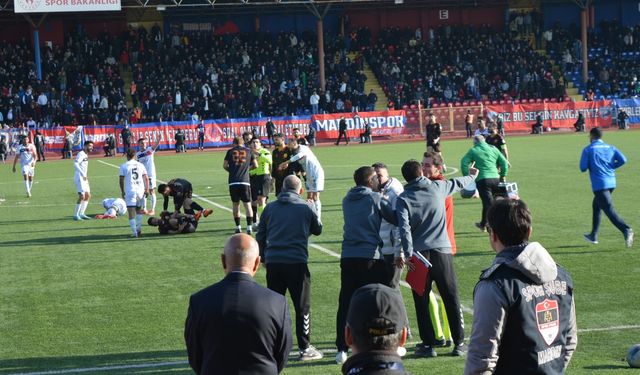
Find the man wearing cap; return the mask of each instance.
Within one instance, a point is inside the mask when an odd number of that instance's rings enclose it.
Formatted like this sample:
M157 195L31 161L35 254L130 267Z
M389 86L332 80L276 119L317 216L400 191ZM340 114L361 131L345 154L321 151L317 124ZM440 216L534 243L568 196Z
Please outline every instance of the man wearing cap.
M482 203L482 209L481 220L474 225L482 231L486 231L486 214L493 201L493 197L498 191L499 183L504 182L508 171L508 161L498 148L491 146L487 144L483 135L475 135L473 139L474 145L461 160L461 174L467 175L471 164L480 171L476 181L477 187Z
M381 284L368 284L356 290L351 299L344 335L346 343L350 346L353 354L342 366L342 374L395 375L408 374L405 370L397 353L398 347L404 346L407 336L407 328L405 324L406 311L399 291Z

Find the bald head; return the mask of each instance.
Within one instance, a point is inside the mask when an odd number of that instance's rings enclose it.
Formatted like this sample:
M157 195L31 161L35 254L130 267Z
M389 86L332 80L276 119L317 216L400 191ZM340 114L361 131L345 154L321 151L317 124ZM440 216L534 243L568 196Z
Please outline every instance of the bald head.
M300 180L297 176L293 175L288 175L283 181L283 187L282 185L283 190L295 191L296 193L300 194L301 189L302 185Z
M260 264L259 249L258 245L252 236L245 234L235 234L229 238L224 247L224 253L222 256L222 263L226 273L234 271L239 271L248 273L253 276L256 272Z

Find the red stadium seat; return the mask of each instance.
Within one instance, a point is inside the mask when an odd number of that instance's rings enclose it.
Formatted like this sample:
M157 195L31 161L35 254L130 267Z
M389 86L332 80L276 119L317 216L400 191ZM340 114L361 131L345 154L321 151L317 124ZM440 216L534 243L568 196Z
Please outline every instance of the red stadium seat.
M521 100L519 99L515 99L514 102L514 104L521 104Z
M418 107L414 104L413 104L409 107L413 110L416 110L417 108Z
M557 98L553 97L555 98L551 98L550 101L554 103L557 103L558 102Z
M542 103L543 101L543 99L539 98L538 98L534 101L537 103Z

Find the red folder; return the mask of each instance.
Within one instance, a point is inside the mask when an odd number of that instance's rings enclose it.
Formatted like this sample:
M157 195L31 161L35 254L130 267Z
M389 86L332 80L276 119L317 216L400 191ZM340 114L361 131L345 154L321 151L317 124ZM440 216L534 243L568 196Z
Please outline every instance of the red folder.
M430 262L421 254L415 251L409 261L414 265L414 270L407 271L406 281L411 287L419 296L423 296L426 288L426 283L429 272L430 267L432 266Z

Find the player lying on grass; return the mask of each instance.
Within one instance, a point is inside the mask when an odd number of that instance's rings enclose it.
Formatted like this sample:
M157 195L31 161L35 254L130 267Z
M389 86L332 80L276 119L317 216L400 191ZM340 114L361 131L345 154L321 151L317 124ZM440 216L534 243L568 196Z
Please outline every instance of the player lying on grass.
M127 211L126 203L123 199L119 198L107 198L102 201L102 204L106 211L102 214L96 215L95 218L98 219L114 219L118 216L124 215Z
M199 212L194 215L188 214L184 214L177 212L171 213L163 210L160 217L151 217L147 220L148 225L158 227L159 234L186 234L193 233L196 231L200 217L203 215Z

